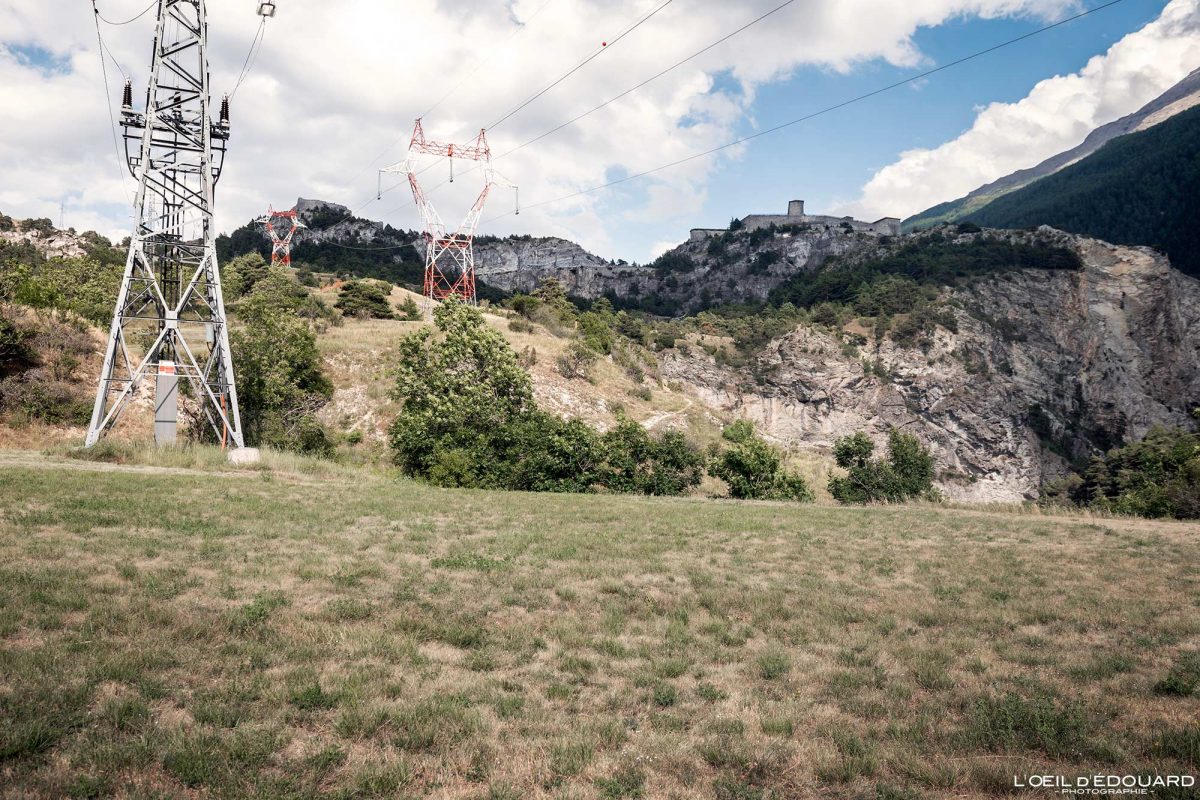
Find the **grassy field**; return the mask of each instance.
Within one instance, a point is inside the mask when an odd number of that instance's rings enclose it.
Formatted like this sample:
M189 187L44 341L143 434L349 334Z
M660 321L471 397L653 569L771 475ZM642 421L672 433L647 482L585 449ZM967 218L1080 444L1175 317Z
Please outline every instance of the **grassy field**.
M200 456L152 466L119 466L7 451L0 454L0 796L11 797L714 798L718 799L988 797L1009 792L1014 775L1200 772L1200 526L919 507L867 509L601 496L554 496L435 490L379 472L277 461L262 469L234 472Z

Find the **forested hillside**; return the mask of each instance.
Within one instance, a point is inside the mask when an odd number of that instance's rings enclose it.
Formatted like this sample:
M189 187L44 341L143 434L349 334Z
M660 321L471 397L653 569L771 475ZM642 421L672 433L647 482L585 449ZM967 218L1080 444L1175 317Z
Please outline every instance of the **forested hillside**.
M986 227L1015 228L1044 224L1120 244L1153 246L1167 253L1174 267L1190 275L1200 275L1200 230L1197 226L1197 193L1200 188L1200 107L1181 114L1153 128L1116 139L1090 157L1028 187L1001 197L969 216L970 220Z

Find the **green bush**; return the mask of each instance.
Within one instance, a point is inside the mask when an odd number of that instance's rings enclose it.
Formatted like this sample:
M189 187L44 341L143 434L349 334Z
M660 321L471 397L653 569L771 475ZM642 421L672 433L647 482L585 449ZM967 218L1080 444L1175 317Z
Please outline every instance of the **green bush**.
M893 429L888 435L888 456L884 459L871 459L875 446L866 434L860 431L837 440L834 447L835 461L849 474L830 478L829 491L839 502L860 504L882 502L903 502L915 498L938 499L937 490L933 487L934 465L932 454L913 436Z
M235 300L249 294L258 282L266 278L269 273L270 265L262 255L256 252L252 252L232 259L221 268L222 273L223 291L228 299Z
M36 357L31 346L32 331L16 323L10 310L0 307L0 379L29 368L36 363Z
M722 432L722 437L728 441L740 444L748 441L754 437L755 428L753 422L743 419L739 419L724 428Z
M110 322L123 271L123 258L103 237L93 234L84 242L89 254L83 257L65 258L46 258L29 245L0 243L0 301L11 302L35 308L69 311L99 325L106 325Z
M408 474L445 486L581 493L600 488L615 492L679 494L698 484L703 471L703 459L677 433L653 437L635 423L624 420L612 431L602 436L579 420L565 421L539 410L533 398L531 381L502 335L485 324L479 311L456 300L438 306L433 318L441 336L425 328L402 339L395 395L404 405L389 432L395 463Z
M561 375L569 379L589 379L591 368L600 355L583 341L573 341L556 361L556 368Z
M782 455L778 450L754 435L754 425L746 420L739 420L724 429L723 437L735 445L719 454L709 469L710 474L726 482L731 497L739 499L767 499L812 502L815 497L802 476L786 471L782 466Z
M1200 519L1200 434L1180 428L1154 427L1143 439L1094 458L1081 477L1061 486L1058 492L1075 504L1119 513L1150 517L1189 519ZM1057 492L1050 490L1047 494L1053 499Z
M394 319L395 315L389 301L390 288L386 290L378 281L366 280L353 280L346 283L339 291L339 297L335 307L345 315L365 319Z
M595 311L589 311L579 315L578 320L579 332L583 342L594 351L601 354L608 354L612 352L615 340L613 325L615 318L611 313L606 314Z
M315 416L333 394L332 384L322 371L315 335L308 323L298 315L304 306L294 290L295 281L280 269L260 280L238 306L238 315L243 325L231 333L231 345L243 428L247 444L327 456L332 454L333 444L327 432ZM197 435L207 435L206 427L197 425Z
M403 302L397 307L397 318L404 321L419 321L422 317L422 312L417 304L411 296L407 296Z
M653 438L638 422L622 418L615 429L603 435L601 442L603 462L599 469L598 482L609 491L653 495L681 495L699 484L704 474L704 457L689 444L681 433L670 431Z

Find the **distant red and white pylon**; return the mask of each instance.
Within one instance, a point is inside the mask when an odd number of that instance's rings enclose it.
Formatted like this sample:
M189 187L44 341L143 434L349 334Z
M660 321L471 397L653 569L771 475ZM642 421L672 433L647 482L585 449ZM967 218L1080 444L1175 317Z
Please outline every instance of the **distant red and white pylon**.
M516 190L516 186L497 174L491 165L491 152L483 128L473 141L465 145L445 144L426 140L421 121L416 119L406 160L381 170L380 175L402 173L407 175L414 200L423 217L426 261L423 292L427 305L455 295L472 304L476 304L476 289L473 241L485 203L493 187L497 185L507 186ZM479 162L484 178L482 190L461 224L453 232L448 232L440 216L419 183L417 168L422 154L448 158L450 166L450 182L454 181L454 159L464 159Z
M298 211L294 208L288 211L276 211L270 206L268 213L256 222L265 225L266 230L272 241L272 266L279 265L287 268L291 266L290 250L293 237L297 231L306 227L298 218ZM281 218L288 221L289 225L285 234L281 235L275 226L275 220Z

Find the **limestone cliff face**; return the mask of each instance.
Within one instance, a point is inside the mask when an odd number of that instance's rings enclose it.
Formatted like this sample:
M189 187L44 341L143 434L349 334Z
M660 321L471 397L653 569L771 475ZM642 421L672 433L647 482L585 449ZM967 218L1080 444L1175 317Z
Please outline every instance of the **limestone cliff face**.
M684 243L667 253L660 267L631 265L603 260L570 241L554 238L483 239L476 244L476 271L481 281L507 291L531 292L542 281L551 277L562 283L570 294L590 300L609 294L628 300L657 298L680 312L693 312L715 303L765 300L771 290L796 273L815 270L832 256L878 248L878 236L822 226L757 239L746 231L714 245L712 240Z
M978 501L1010 501L1036 497L1042 484L1064 473L1067 458L1085 456L1123 440L1140 438L1154 424L1184 424L1200 399L1200 282L1171 269L1165 258L1147 249L1120 247L1069 237L1087 266L1080 272L1022 271L984 280L948 292L959 325L957 334L939 328L928 350L898 347L888 339L857 352L836 335L821 329L801 328L770 343L749 370L722 369L702 351L664 353L660 364L664 379L683 382L708 403L757 422L768 436L791 446L823 450L838 436L866 428L880 443L891 426L914 433L934 450L941 475L940 485L953 498ZM880 364L892 377L880 378L862 359Z

